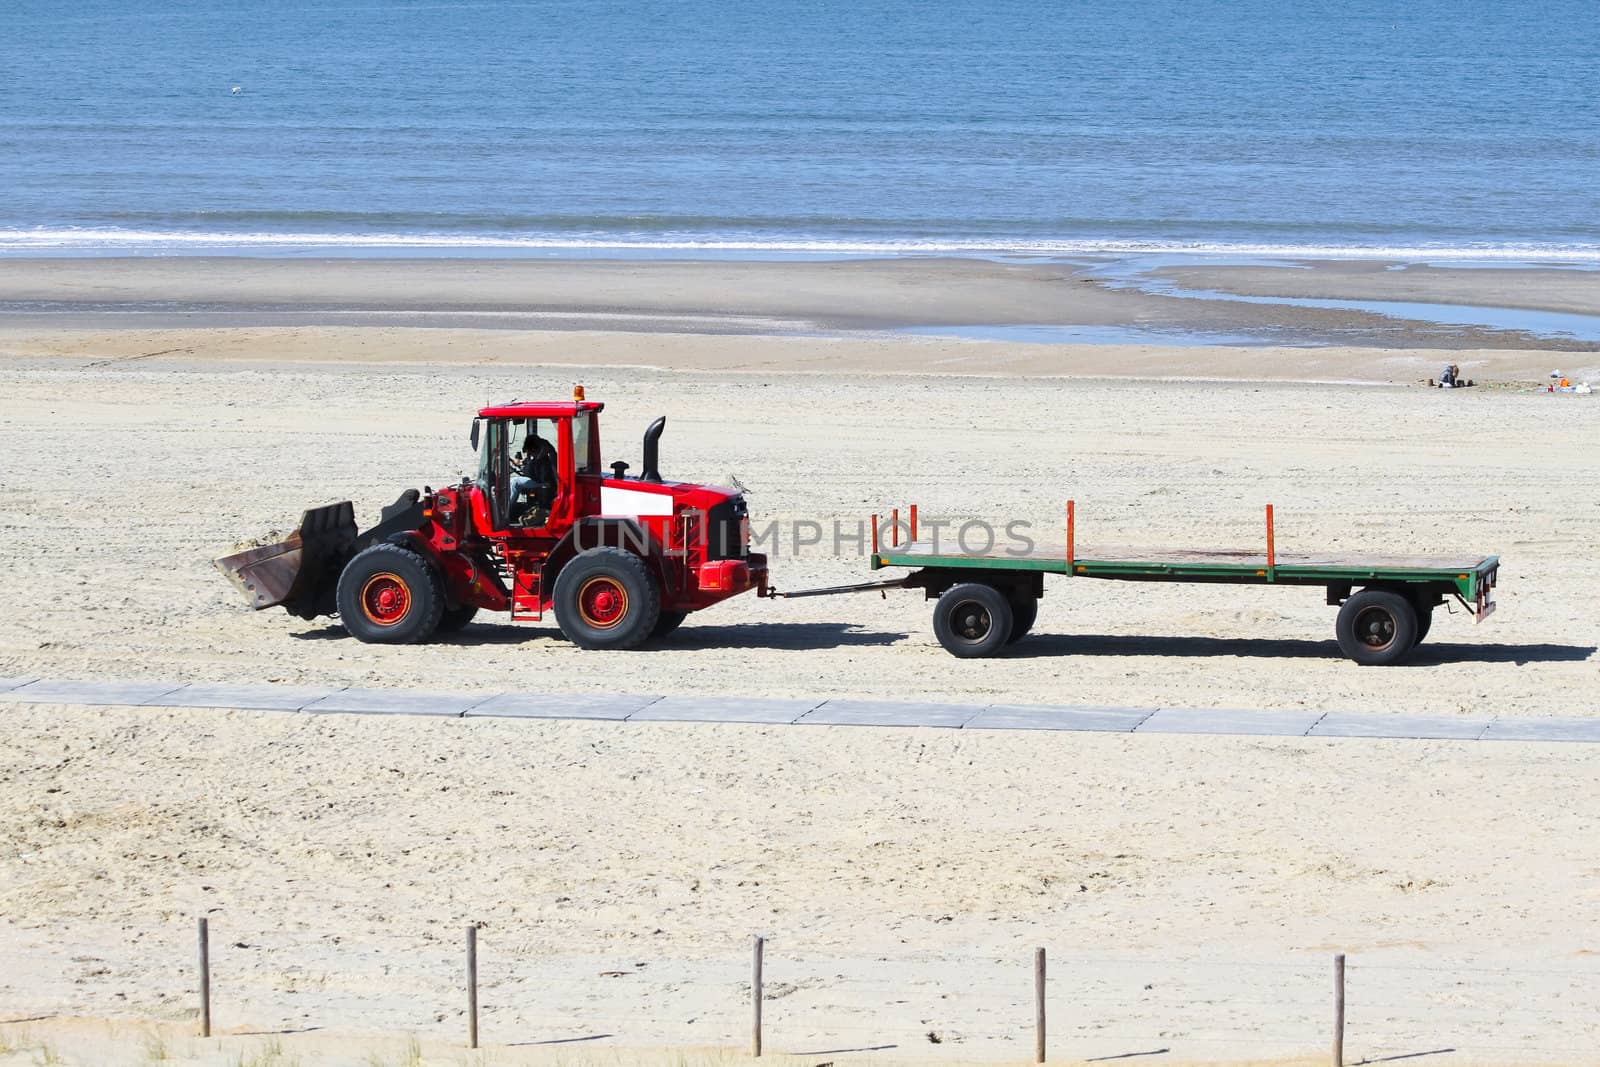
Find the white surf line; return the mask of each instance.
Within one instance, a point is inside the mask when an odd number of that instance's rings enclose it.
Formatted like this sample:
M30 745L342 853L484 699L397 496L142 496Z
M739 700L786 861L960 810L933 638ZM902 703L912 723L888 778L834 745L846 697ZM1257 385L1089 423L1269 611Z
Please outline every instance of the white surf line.
M0 702L131 707L191 707L321 714L418 715L441 717L720 723L1166 734L1195 734L1276 737L1600 743L1600 718L1506 718L1494 716L1445 716L1309 710L1273 710L894 702L840 698L781 698L491 692L435 692L397 689L164 682L139 680L53 680L23 675L0 678Z

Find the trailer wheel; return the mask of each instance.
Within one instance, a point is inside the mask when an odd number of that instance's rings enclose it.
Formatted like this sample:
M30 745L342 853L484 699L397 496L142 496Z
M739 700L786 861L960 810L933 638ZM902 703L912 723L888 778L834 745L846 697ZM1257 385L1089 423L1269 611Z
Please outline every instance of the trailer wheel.
M1390 665L1403 659L1417 643L1418 613L1414 605L1402 595L1385 590L1367 589L1349 598L1341 608L1336 622L1336 636L1342 652L1356 663L1366 665Z
M435 568L425 557L407 547L381 542L361 551L345 566L337 584L336 601L342 623L349 633L362 642L392 644L420 643L431 637L439 625L444 608L443 582Z
M1006 643L1013 644L1021 640L1031 629L1036 620L1039 602L1036 597L1028 596L1010 601L1013 614L1013 621Z
M438 628L439 632L453 633L461 630L472 621L479 609L474 605L462 605L452 608L448 607L443 610Z
M688 613L679 611L670 611L662 610L659 615L658 620L651 633L651 639L657 639L662 638L674 632L683 622L686 618Z
M1433 614L1433 606L1430 605L1426 607L1417 606L1417 620L1416 635L1412 646L1420 644L1427 636L1430 631Z
M555 583L554 604L558 625L565 636L583 649L632 649L649 639L660 618L660 592L654 577L640 556L618 548L602 547L582 551L562 569Z
M1012 632L1014 617L1012 603L998 588L980 583L962 583L952 587L939 598L934 610L934 631L941 645L950 653L961 658L978 658L994 655L1005 645Z

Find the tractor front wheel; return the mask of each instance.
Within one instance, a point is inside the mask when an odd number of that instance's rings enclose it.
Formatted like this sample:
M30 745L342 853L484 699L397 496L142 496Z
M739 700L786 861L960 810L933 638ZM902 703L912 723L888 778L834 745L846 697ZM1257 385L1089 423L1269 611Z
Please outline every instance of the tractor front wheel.
M939 598L934 611L934 631L941 645L950 653L961 658L979 658L995 655L1006 644L1012 632L1014 613L1012 603L1002 591L990 585L979 583L961 583L950 588Z
M473 605L461 605L453 608L446 608L442 614L438 629L440 632L449 633L459 632L472 621L478 612L478 607Z
M420 643L430 638L438 627L445 607L442 580L433 565L421 554L400 545L385 543L373 545L357 554L343 569L337 586L336 599L341 621L350 634L362 642L392 644Z
M663 638L675 631L686 619L688 613L680 611L670 611L662 610L657 622L652 631L651 638L656 639Z
M601 547L581 552L562 569L555 583L554 604L557 622L563 634L577 646L588 649L632 649L649 639L660 618L660 592L654 577L640 556L617 548Z

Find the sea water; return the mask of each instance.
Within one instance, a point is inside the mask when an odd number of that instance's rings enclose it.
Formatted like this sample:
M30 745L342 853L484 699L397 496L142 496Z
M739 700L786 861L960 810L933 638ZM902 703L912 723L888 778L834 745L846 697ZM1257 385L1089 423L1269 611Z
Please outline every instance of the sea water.
M1295 3L1186 0L836 0L552 2L355 0L147 4L131 0L7 0L0 12L0 252L442 250L543 254L983 253L1032 255L1182 250L1274 255L1390 254L1413 258L1600 260L1600 10L1592 0Z

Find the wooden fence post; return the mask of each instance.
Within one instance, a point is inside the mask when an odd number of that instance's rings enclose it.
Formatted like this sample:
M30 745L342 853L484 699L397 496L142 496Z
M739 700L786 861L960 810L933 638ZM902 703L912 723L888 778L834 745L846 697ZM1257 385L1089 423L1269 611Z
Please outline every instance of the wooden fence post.
M468 1015L468 1045L470 1049L478 1049L478 980L477 957L477 924L468 924L466 932Z
M1035 1063L1045 1063L1047 1054L1046 1035L1046 949L1036 948L1034 964L1036 993L1035 1000Z
M1344 1067L1344 1057L1343 1053L1345 1022L1345 955L1339 952L1334 958L1335 1015L1332 1051L1332 1067Z
M208 919L201 916L198 920L198 952L200 995L200 1036L206 1038L211 1037L211 1014Z
M752 1057L759 1058L762 1054L762 1021L764 937L756 936L753 940L752 989Z

